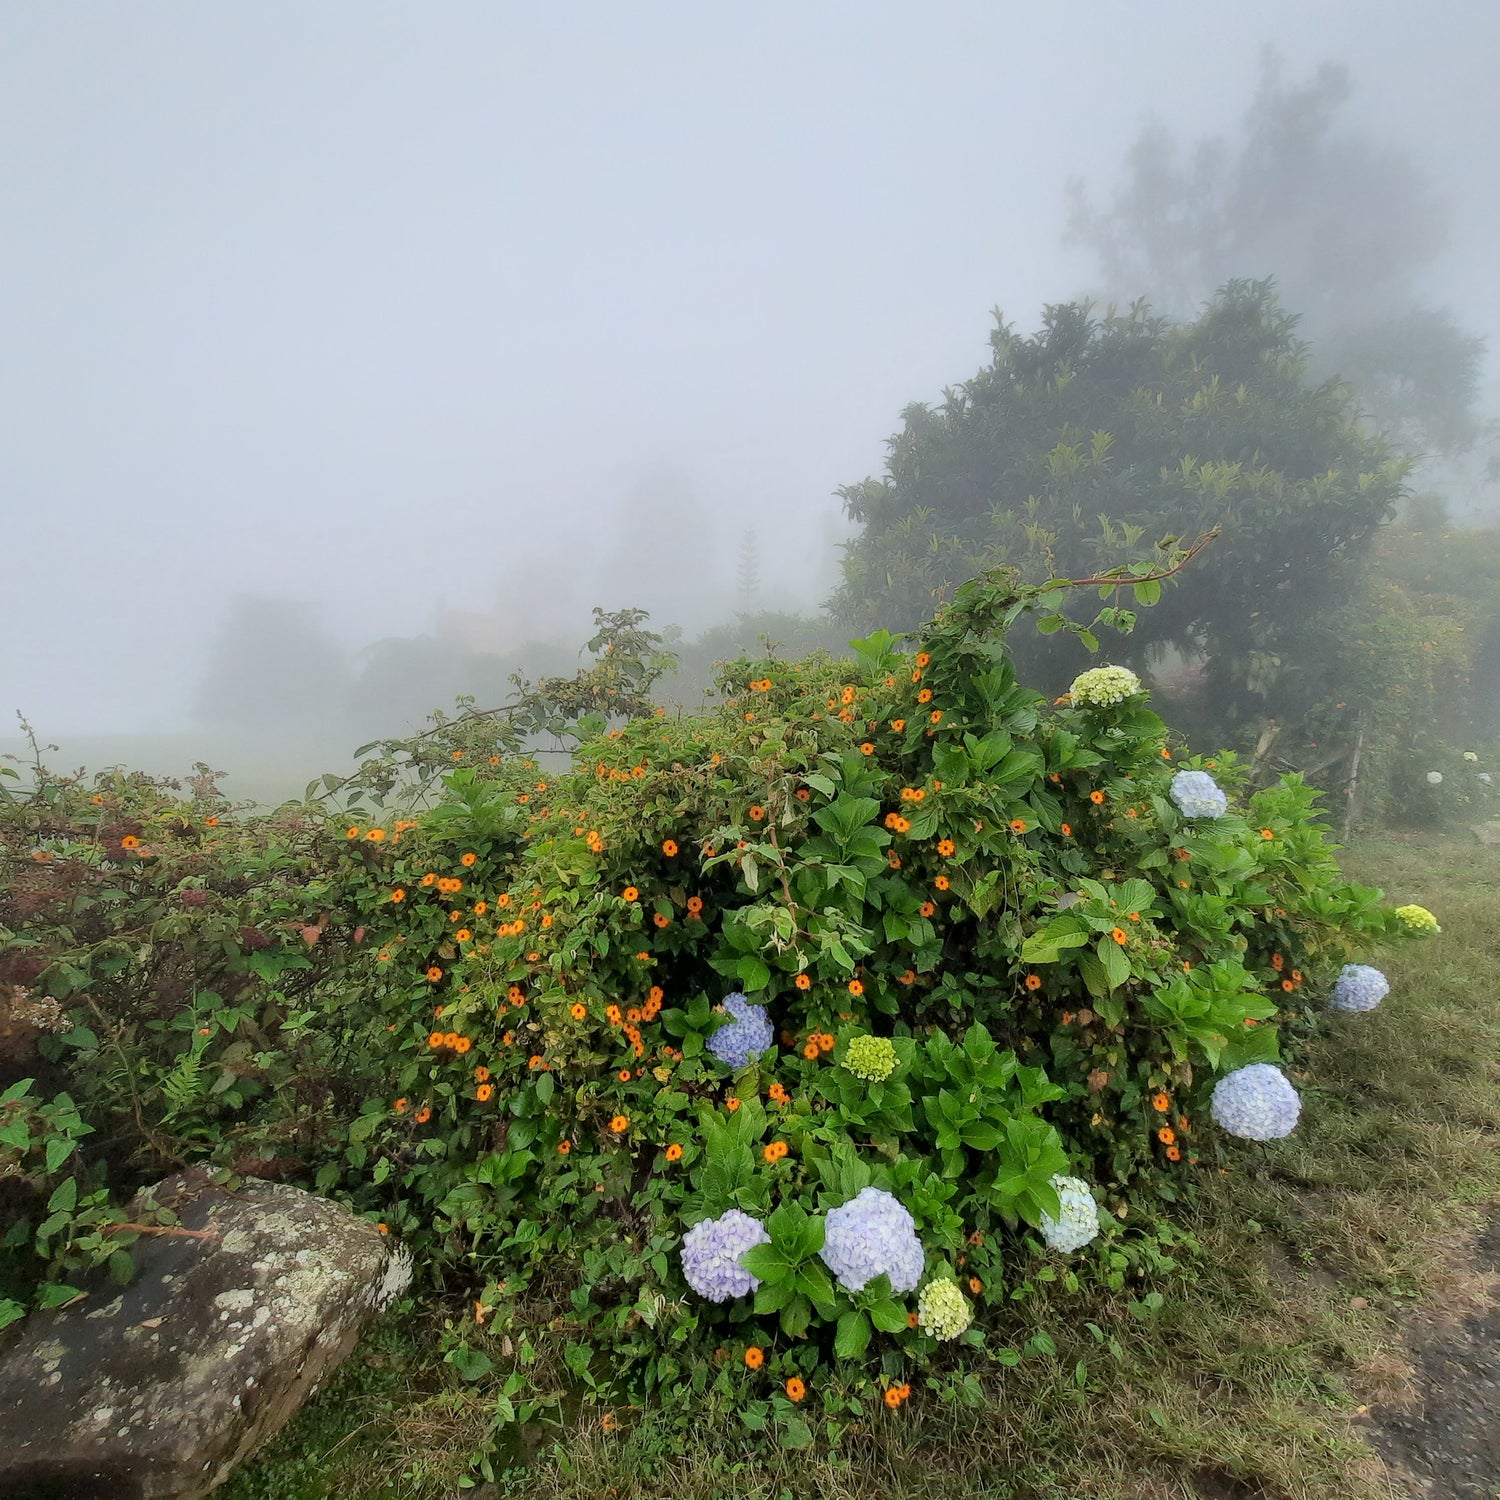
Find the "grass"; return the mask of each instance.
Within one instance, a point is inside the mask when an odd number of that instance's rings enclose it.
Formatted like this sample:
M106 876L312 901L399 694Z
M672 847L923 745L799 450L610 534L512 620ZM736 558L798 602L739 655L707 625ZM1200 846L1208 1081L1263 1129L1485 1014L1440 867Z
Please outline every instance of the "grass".
M1378 1500L1399 1494L1362 1437L1362 1408L1400 1393L1405 1379L1396 1314L1414 1303L1463 1299L1466 1238L1500 1196L1500 931L1493 894L1500 886L1500 849L1430 839L1368 841L1345 858L1351 875L1438 912L1445 935L1387 956L1392 995L1374 1015L1320 1020L1296 1069L1305 1109L1297 1135L1270 1148L1238 1147L1176 1220L1180 1236L1200 1248L1121 1294L1053 1285L1017 1306L1003 1336L1014 1347L1044 1329L1057 1347L985 1381L977 1406L918 1401L845 1430L806 1454L754 1449L733 1419L684 1427L681 1414L634 1414L616 1434L601 1432L596 1409L524 1435L533 1445L496 1460L501 1494L742 1500L991 1497L1008 1500ZM434 1329L388 1323L375 1331L329 1386L225 1493L229 1500L300 1500L320 1495L417 1500L456 1494L474 1453L489 1441L491 1397L443 1378Z

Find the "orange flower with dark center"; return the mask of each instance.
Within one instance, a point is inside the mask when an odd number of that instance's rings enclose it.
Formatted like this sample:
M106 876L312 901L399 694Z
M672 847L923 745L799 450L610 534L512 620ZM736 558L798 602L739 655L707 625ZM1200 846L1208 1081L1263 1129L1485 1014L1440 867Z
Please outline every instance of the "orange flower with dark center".
M729 1112L734 1113L740 1108L741 1100L737 1097L730 1097L726 1102L726 1108Z
M665 856L670 857L675 857L678 852L678 846L675 841L671 839L666 839L662 845L662 851Z
M358 827L350 827L346 831L346 840L353 840L360 837L361 831Z
M806 991L811 988L812 980L808 974L804 973L799 973L795 978L794 982L796 987L800 990Z
M766 809L762 806L757 804L751 806L748 811L748 815L752 821L758 821L763 820L766 814Z
M1102 805L1106 799L1106 794L1101 790L1094 790L1089 793L1089 800L1095 805Z
M1181 1149L1174 1145L1167 1148L1165 1153L1170 1162L1175 1162L1181 1161Z
M1159 1092L1152 1098L1152 1106L1158 1112L1165 1113L1170 1107L1170 1100L1168 1096L1165 1092Z
M704 904L702 898L697 896L693 896L688 898L686 905L688 914L695 917L700 915L703 909Z
M938 841L937 848L938 854L943 857L950 857L955 853L956 846L953 840L948 838L944 838Z
M1027 830L1027 825L1024 819L1018 818L1010 820L1009 827L1012 833L1017 834L1024 834Z
M763 1159L768 1163L774 1163L784 1158L788 1152L788 1148L785 1142L779 1141L773 1141L763 1148Z
M1278 972L1282 972L1284 965L1284 957L1279 953L1274 953L1271 958L1270 962L1273 969Z
M455 934L455 940L461 943L470 941L472 937L471 931L466 928L459 928Z
M406 1112L408 1105L408 1100L403 1097L395 1100L392 1105L393 1111L399 1114Z
M821 1053L816 1040L811 1040L802 1048L802 1054L807 1060L816 1061Z
M899 1408L903 1400L899 1387L893 1386L888 1388L884 1393L883 1399L888 1408L893 1410Z
M1284 978L1281 982L1281 988L1286 992L1293 992L1297 987L1294 981L1289 978Z
M564 1155L570 1154L572 1147L571 1140L565 1139L558 1143L556 1149L559 1154Z
M1111 930L1111 938L1118 944L1122 946L1128 942L1128 935L1122 928L1116 927Z
M436 1049L444 1046L444 1034L435 1031L429 1034L427 1041L429 1048Z
M1063 837L1071 837L1072 831L1070 824L1065 822L1060 825L1060 832Z
M786 1380L784 1387L786 1396L794 1403L800 1403L806 1395L806 1388L802 1380L794 1376Z
M570 1013L574 1020L579 1020L584 1019L587 1014L587 1008L582 1002L574 1002L570 1008Z
M1263 840L1270 840L1274 838L1274 834L1272 830L1268 828L1262 828L1260 832Z
M476 1082L481 1084L489 1081L491 1073L487 1066L480 1065L474 1069L474 1077Z
M667 1146L665 1152L666 1161L673 1162L679 1161L682 1157L683 1153L683 1147L679 1144L674 1142Z
M849 992L856 996L861 996L864 992L864 986L861 980L855 978L848 981L847 987Z
M628 903L632 903L638 900L639 896L639 892L637 888L633 886L626 886L622 892L622 899Z
M915 983L917 977L914 970L909 968L899 976L899 982L904 985L910 985Z
M620 1025L623 1020L623 1015L620 1007L616 1004L611 1004L606 1007L606 1016L611 1025Z
M944 875L937 875L934 880L934 884L936 889L942 892L948 891L950 887L950 881L948 877Z
M917 701L921 704L925 704L931 701L933 694L931 689L924 688L917 694Z
M1041 978L1035 974L1028 974L1024 981L1026 989L1034 991L1040 988L1042 984Z
M430 1107L424 1105L414 1116L415 1122L420 1125L426 1123L430 1120L432 1112Z
M893 731L898 734L903 732L906 726L906 722L904 718L898 718L890 721L890 726Z
M930 654L924 651L918 653L915 659L916 667L925 669L930 663Z
M970 1277L968 1283L970 1292L975 1295L979 1295L983 1290L983 1284L979 1277Z
M893 870L902 868L902 863L900 857L892 850L887 854L888 866Z
M1176 1140L1176 1135L1170 1126L1164 1126L1158 1129L1157 1134L1158 1140L1164 1145L1170 1146L1174 1144Z
M440 980L443 976L443 970L438 965L432 965L426 971L426 977L428 981L434 983Z
M471 1049L472 1043L471 1039L467 1036L459 1035L453 1046L455 1051L461 1054L465 1054Z
M764 1358L763 1351L755 1346L748 1346L744 1352L743 1361L747 1368L754 1370L761 1368Z
M478 855L472 852L467 852L460 857L460 864L467 868L473 867L477 862Z
M779 1104L785 1104L789 1097L783 1085L779 1082L773 1082L767 1090L768 1098L773 1102Z
M401 888L393 890L390 897L391 901L398 904L402 902L406 899L406 891Z
M658 929L663 930L670 925L671 918L659 912L653 915L653 922Z
M611 1119L609 1128L612 1133L618 1134L622 1133L628 1129L629 1122L628 1117L622 1114L618 1114Z

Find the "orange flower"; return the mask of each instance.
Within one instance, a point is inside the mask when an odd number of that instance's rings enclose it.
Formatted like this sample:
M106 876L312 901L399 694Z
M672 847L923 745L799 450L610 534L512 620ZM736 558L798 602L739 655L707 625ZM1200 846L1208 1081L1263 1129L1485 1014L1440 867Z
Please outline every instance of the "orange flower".
M873 743L867 741L861 743L859 747L862 754L866 756L870 756L874 754L876 748Z
M779 1141L773 1141L765 1146L763 1150L763 1159L768 1163L774 1163L787 1156L788 1148L785 1142Z
M467 868L474 866L477 862L478 855L472 852L467 852L460 857L460 864Z
M949 890L950 886L950 881L948 877L944 875L937 875L934 880L934 885L938 891L945 892Z
M622 1133L628 1128L629 1122L628 1117L622 1114L618 1114L611 1119L609 1127L610 1131L616 1134Z
M1274 838L1274 834L1272 830L1268 828L1262 828L1260 832L1263 840L1270 840Z
M629 1082L632 1077L632 1073L631 1069L627 1067L619 1070L617 1074L618 1079L623 1082Z
M429 872L421 878L420 885L424 887L429 887L433 885L438 878L434 872Z
M857 978L849 980L847 986L848 990L852 995L859 996L864 993L864 987L862 981Z
M941 721L943 717L943 710L933 710L929 716L930 722L935 725Z
M539 1054L534 1054L528 1060L528 1068L531 1070L543 1069L545 1065L544 1058Z
M1027 825L1024 819L1016 818L1010 821L1009 826L1011 831L1016 834L1021 834L1025 833L1027 829Z
M683 1147L679 1144L674 1142L668 1145L665 1152L666 1161L675 1162L681 1160L683 1153Z
M587 1007L581 1002L574 1002L570 1008L570 1014L576 1020L580 1020L585 1018L587 1014Z
M788 1095L783 1085L778 1081L772 1083L767 1090L768 1096L773 1103L782 1104L788 1102Z
M908 986L915 983L917 977L914 970L909 968L899 976L899 982Z
M794 1403L800 1403L806 1395L806 1388L802 1380L794 1376L786 1380L784 1388L786 1396Z
M804 973L799 973L795 978L794 983L799 990L805 991L811 988L812 980L808 974Z
M919 909L919 914L925 918L929 918L934 915L937 909L935 903L929 900L923 903Z
M902 866L902 862L899 856L892 849L887 856L889 869L900 869Z
M620 1025L623 1019L623 1015L619 1006L613 1003L606 1007L606 1016L611 1025Z
M511 984L508 988L507 997L512 1005L518 1007L525 1003L524 993L518 985Z
M918 653L915 659L916 667L925 669L930 663L930 654L924 651Z
M1273 969L1278 972L1282 972L1284 965L1284 957L1279 953L1274 953L1270 961Z
M1118 944L1124 946L1128 941L1128 934L1122 929L1116 927L1111 930L1111 938Z
M726 1102L726 1109L731 1113L735 1112L740 1108L741 1100L737 1097L730 1097Z
M662 845L662 853L668 857L673 857L677 855L678 851L678 846L675 841L671 839L666 839Z
M1089 793L1089 799L1095 805L1102 805L1106 799L1106 794L1101 790L1094 790Z
M895 1410L903 1403L899 1387L893 1386L888 1388L884 1393L883 1399L888 1408Z
M474 1069L474 1077L476 1082L481 1084L489 1081L491 1074L490 1070L485 1065L480 1065Z
M1065 822L1060 825L1060 831L1063 837L1071 837L1072 831L1070 824Z
M408 1107L408 1100L403 1097L395 1100L392 1105L393 1111L399 1114L405 1113Z
M701 914L704 904L702 898L697 896L693 896L688 898L686 905L688 914L695 917Z
M406 897L406 891L402 888L398 888L392 891L390 899L394 903L398 904L404 901Z
M979 1295L983 1290L983 1284L979 1277L970 1277L968 1283L970 1292L975 1295Z
M346 839L353 840L360 837L361 831L358 827L351 827L346 830Z
M671 918L662 913L658 912L653 915L653 922L658 929L663 930L670 925Z
M1286 992L1293 992L1297 987L1295 982L1289 978L1284 978L1281 982L1281 988Z
M949 838L943 838L937 842L937 851L940 856L945 857L951 857L955 852L956 846L953 840Z
M438 982L443 976L443 971L438 965L432 965L426 971L426 978L431 982Z
M455 1050L460 1054L466 1054L471 1048L472 1042L469 1037L460 1035L453 1045Z
M1152 1099L1153 1108L1158 1112L1165 1113L1170 1107L1170 1101L1168 1095L1164 1092L1158 1092Z
M414 1117L416 1123L420 1125L426 1123L430 1120L432 1111L429 1107L424 1105L417 1113Z
M1168 1147L1165 1153L1169 1161L1176 1162L1181 1161L1181 1151L1179 1147L1173 1145Z
M930 689L924 688L917 694L917 701L921 704L925 704L931 701L933 695Z
M748 815L752 821L759 821L765 818L766 812L763 806L757 804L751 806L748 811Z
M820 1050L815 1040L810 1040L802 1049L803 1056L807 1059L812 1061L816 1061L820 1054Z
M909 1329L916 1329L919 1325L919 1314L914 1310L908 1313L907 1320L907 1325Z
M622 899L627 902L634 902L638 900L639 896L639 892L637 888L633 886L626 886L622 892Z
M652 986L648 992L648 1004L659 1004L664 998L664 990L659 986Z
M137 849L140 845L141 841L139 837L134 835L127 835L120 839L120 845L122 849L131 850Z
M763 1351L758 1347L749 1345L744 1352L743 1358L745 1366L752 1370L758 1369L762 1366L764 1358Z
M1040 988L1042 984L1040 976L1033 974L1028 974L1024 981L1026 989L1034 991Z
M429 1034L427 1041L429 1048L436 1049L444 1045L444 1033L434 1031Z
M565 1139L558 1143L557 1148L557 1152L562 1155L570 1154L572 1147L571 1140Z
M903 732L906 726L906 722L904 718L898 718L890 721L890 726L893 731L897 733Z
M456 941L462 943L472 940L472 934L470 930L466 928L460 928L455 934Z
M817 1043L820 1051L825 1053L833 1050L836 1044L836 1038L831 1034L825 1032L817 1034L813 1038Z
M794 793L798 800L805 802L810 801L811 793L809 789L805 788L800 788Z
M1164 1126L1157 1130L1158 1140L1164 1145L1171 1145L1175 1144L1176 1138L1175 1132L1168 1126Z

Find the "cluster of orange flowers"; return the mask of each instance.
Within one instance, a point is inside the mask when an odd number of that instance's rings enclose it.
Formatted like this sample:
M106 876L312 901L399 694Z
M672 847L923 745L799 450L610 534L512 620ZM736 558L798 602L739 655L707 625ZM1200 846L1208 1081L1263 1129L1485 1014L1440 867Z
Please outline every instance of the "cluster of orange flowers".
M768 1164L772 1164L784 1158L788 1153L789 1148L784 1141L776 1140L766 1145L763 1150L763 1158Z
M811 1034L802 1050L803 1056L810 1061L815 1061L822 1055L832 1051L836 1044L836 1038L831 1034L824 1032Z
M887 1407L893 1410L897 1409L911 1396L911 1388L909 1384L903 1383L889 1387L885 1392L883 1398Z

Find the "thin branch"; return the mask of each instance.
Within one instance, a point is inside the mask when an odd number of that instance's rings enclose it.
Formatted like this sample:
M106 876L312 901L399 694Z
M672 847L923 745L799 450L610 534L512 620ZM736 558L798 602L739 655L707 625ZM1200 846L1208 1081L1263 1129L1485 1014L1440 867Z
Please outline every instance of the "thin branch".
M1153 569L1138 575L1103 575L1078 579L1055 580L1058 584L1076 587L1102 586L1108 584L1123 587L1146 582L1161 581L1173 576L1185 567L1219 535L1220 528L1216 526L1208 532L1203 534L1171 565Z

